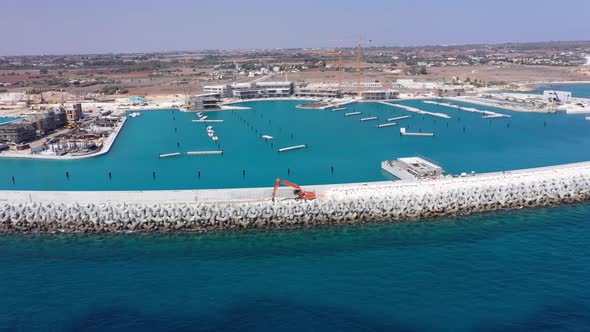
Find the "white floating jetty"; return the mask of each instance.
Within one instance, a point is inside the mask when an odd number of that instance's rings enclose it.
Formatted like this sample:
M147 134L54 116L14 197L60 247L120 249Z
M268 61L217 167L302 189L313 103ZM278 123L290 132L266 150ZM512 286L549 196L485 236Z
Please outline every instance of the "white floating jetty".
M159 158L165 158L177 156L180 156L181 154L180 152L176 152L174 153L161 154L160 153Z
M364 122L367 121L371 121L376 120L379 118L377 117L368 117L366 118L362 118L358 121Z
M479 110L479 109L468 107L463 107L461 106L448 103L437 102L433 101L423 101L423 103L436 105L446 107L453 108L464 111L475 113L479 113L483 115L483 118L491 119L492 118L497 118L512 117L509 115L503 114L490 111Z
M451 118L449 115L442 113L429 112L412 107L407 106L398 104L394 104L382 101L379 101L379 103L403 109L409 112L411 112L424 115L428 115L443 118L449 119Z
M307 144L303 144L303 145L292 146L290 147L280 148L276 151L280 152L284 152L299 149L307 148Z
M213 150L211 151L190 151L185 154L189 155L219 155L224 153L223 150Z
M585 120L590 121L590 115L589 117L585 117Z
M215 120L213 119L209 120L205 119L200 119L196 120L192 120L192 122L199 123L221 123L225 121L220 119Z
M397 126L397 123L393 122L394 123L390 123L380 124L375 127L380 128L381 128L393 126Z
M261 138L269 140L272 139L274 139L274 137L269 135L261 135Z
M388 122L397 121L405 119L411 118L411 116L399 116L401 117L396 117L387 119Z
M330 111L334 112L347 110L347 108L335 108Z
M349 112L351 113L346 113L343 115L348 116L352 116L362 114L362 112Z
M405 136L425 136L430 137L434 136L434 133L424 133L408 132L407 133L406 128L400 128L400 135Z

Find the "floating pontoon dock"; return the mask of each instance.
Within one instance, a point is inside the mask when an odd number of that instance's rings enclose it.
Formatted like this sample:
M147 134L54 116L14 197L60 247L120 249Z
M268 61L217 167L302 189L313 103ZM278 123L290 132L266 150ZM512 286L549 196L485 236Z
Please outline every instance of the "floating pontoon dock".
M205 119L200 119L198 120L192 120L192 122L199 123L221 123L225 121L220 119L216 120L212 120L214 119L209 120Z
M388 122L397 121L405 119L411 118L411 116L399 116L401 117L396 117L387 119Z
M379 118L377 117L368 117L366 118L362 118L358 121L364 122L367 121L371 121L376 120Z
M485 111L469 107L464 107L457 105L446 103L431 101L425 100L427 101L423 101L423 103L436 105L446 107L453 108L464 111L475 113L479 113L483 115L483 118L495 118L512 117L509 115L507 115L490 111Z
M334 112L347 110L347 108L335 108L330 111Z
M448 115L443 113L428 112L428 111L421 110L417 108L407 106L399 104L394 104L382 101L379 101L379 103L403 109L409 112L411 112L424 115L428 115L447 119L452 118Z
M212 151L190 151L185 154L189 155L219 155L224 153L223 150L214 150Z
M159 158L165 158L177 156L180 156L181 154L180 152L176 152L174 153L161 154L160 153Z
M349 112L351 113L346 113L343 115L348 116L352 116L361 114L363 112Z
M303 145L292 146L290 147L280 148L276 151L280 152L284 152L299 149L307 148L307 144L303 144Z
M408 132L407 133L406 128L400 128L400 135L405 136L427 136L431 137L434 136L434 133L430 133L412 132Z
M393 126L397 126L397 123L393 122L393 123L380 124L375 127L380 128L381 128Z

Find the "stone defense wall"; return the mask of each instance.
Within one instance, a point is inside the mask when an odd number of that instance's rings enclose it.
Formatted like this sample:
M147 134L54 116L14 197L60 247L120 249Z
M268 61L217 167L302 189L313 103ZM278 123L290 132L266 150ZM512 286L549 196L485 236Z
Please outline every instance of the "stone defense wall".
M195 202L179 203L143 204L107 203L71 204L47 202L0 202L0 233L21 232L119 232L142 231L157 232L299 227L319 225L332 225L408 219L414 220L439 216L457 215L504 209L541 206L590 200L590 163L512 173L500 173L463 178L357 186L336 187L322 193L320 199L312 201L296 201L292 199L285 199L274 202L268 200L259 202L201 203Z

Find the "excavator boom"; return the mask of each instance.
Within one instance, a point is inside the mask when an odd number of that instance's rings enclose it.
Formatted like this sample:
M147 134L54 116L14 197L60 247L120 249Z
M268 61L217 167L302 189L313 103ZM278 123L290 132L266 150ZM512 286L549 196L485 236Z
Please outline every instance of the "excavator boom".
M295 189L299 199L303 199L307 200L316 198L316 196L315 192L307 192L302 189L299 185L285 180L281 180L280 178L277 178L275 182L272 198L273 202L275 199L276 193L278 189L281 184L291 187Z

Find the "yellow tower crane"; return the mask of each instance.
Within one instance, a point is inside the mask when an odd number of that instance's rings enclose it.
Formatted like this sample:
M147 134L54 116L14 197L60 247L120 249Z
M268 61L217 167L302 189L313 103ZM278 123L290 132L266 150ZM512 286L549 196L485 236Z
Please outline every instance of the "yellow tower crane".
M362 62L362 45L367 43L371 43L373 41L371 40L365 40L361 38L360 36L358 40L336 40L336 42L347 43L355 43L357 46L357 95L360 99L361 95L361 84L362 68L361 70ZM341 56L340 59L339 65L341 65Z
M343 65L342 52L340 49L338 52L339 57L338 62L338 72L339 70L338 77L339 81L338 88L341 92L342 88L343 69Z

